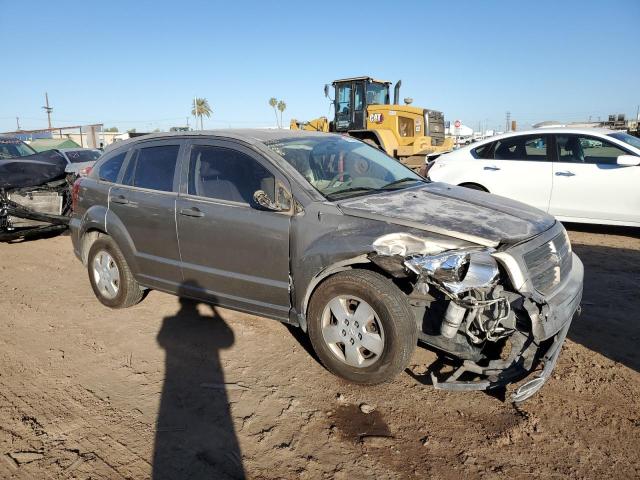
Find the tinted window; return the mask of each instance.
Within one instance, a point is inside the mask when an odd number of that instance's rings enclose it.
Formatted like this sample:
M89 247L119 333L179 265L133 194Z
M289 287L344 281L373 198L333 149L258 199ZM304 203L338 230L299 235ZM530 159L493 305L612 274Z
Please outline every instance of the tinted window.
M18 140L9 138L4 138L0 137L0 159L4 159L18 157L33 155L35 152L31 147L24 143Z
M389 104L389 88L386 84L371 83L367 83L366 91L367 101L368 105L375 104Z
M165 145L159 146L143 148L137 151L135 156L130 161L123 183L137 187L163 191L172 191L175 172L179 148L179 145Z
M191 148L188 193L192 195L251 204L254 203L253 196L257 190L264 190L270 197L274 199L274 176L258 162L249 156L235 150L221 147L196 145Z
M359 111L363 109L363 84L359 83L355 85L355 105L354 107L356 111Z
M471 150L471 153L474 158L487 158L489 153L490 153L493 143L489 143L484 145L483 145Z
M68 151L64 152L67 157L71 163L79 163L93 161L97 160L100 157L101 153L99 150L92 150L88 149L86 150L78 150Z
M511 137L496 141L493 151L493 158L497 160L516 160L539 161L547 160L547 141L545 136L523 136L521 137Z
M633 136L623 132L617 132L615 133L609 134L609 136L626 143L630 145L640 149L640 138Z
M599 138L574 135L556 135L556 141L559 161L564 162L602 164L616 164L618 156L626 154L626 152L612 144Z
M98 179L109 182L116 182L119 173L121 168L127 152L125 151L105 161L100 165L98 173Z
M337 96L336 100L337 106L337 113L350 113L351 95L351 84L344 84L337 87Z

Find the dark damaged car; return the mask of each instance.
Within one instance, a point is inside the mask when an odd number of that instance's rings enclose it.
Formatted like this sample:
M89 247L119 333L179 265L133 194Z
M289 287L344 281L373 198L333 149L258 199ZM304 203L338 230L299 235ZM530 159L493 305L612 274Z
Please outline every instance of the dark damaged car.
M446 369L432 369L431 382L438 388L457 390L484 390L517 383L512 400L521 401L535 393L550 376L572 320L580 306L584 267L572 250L565 228L551 216L518 202L462 188L428 182L382 152L350 137L308 132L258 131L224 131L154 135L123 142L103 155L89 176L79 181L71 225L74 251L87 267L90 281L98 300L112 308L128 307L140 301L146 289L155 289L290 323L306 331L320 360L332 372L355 383L385 382L406 368L418 342L440 351Z
M17 138L6 136L0 136L0 241L7 241L27 236L36 232L47 232L63 230L67 228L71 206L71 185L72 179L65 171L67 161L59 152L52 150L38 153Z

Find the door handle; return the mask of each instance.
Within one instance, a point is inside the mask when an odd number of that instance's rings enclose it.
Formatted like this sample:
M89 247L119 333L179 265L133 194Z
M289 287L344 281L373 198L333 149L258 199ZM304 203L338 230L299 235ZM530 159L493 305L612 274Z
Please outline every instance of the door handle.
M194 217L201 218L199 217L204 217L204 213L197 208L198 207L191 207L193 208L188 208L180 209L179 214L185 216Z
M122 195L118 195L113 197L112 196L111 201L112 203L121 204L129 204L129 200L127 199Z
M557 176L564 176L568 177L575 176L575 175L573 172L569 171L559 171L554 174Z
M501 168L494 166L486 166L485 165L484 170L495 171L501 170L499 169Z

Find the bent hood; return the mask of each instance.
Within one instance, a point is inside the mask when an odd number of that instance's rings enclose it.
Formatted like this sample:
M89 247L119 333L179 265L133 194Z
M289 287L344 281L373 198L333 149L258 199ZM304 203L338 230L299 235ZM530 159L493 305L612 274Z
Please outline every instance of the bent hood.
M458 238L482 245L494 247L504 243L513 244L532 237L549 229L555 222L554 217L542 211L519 202L495 195L442 183L430 183L422 186L349 199L337 203L345 214L406 226Z
M9 189L13 189L39 186L44 184L64 177L67 163L66 159L58 152L53 150L43 152L34 154L33 155L0 160L0 188Z

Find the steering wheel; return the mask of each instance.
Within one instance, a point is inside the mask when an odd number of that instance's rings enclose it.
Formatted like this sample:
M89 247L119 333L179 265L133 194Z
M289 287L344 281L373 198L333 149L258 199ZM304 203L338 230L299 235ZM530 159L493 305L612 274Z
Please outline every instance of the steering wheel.
M346 172L340 172L334 176L330 181L328 185L324 189L329 189L335 185L340 178L341 177L343 177L343 182L345 176L349 178L350 179L352 179L352 175L350 173Z

